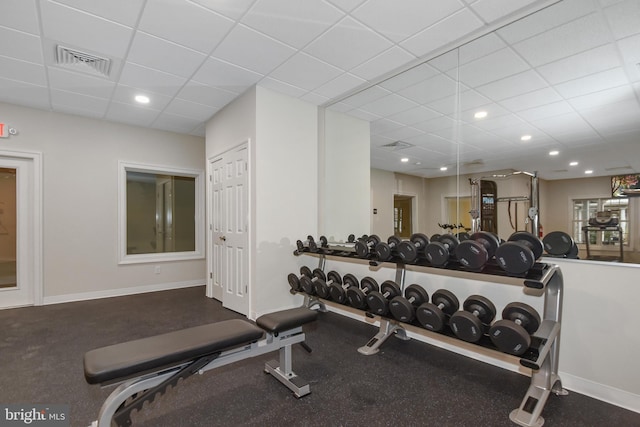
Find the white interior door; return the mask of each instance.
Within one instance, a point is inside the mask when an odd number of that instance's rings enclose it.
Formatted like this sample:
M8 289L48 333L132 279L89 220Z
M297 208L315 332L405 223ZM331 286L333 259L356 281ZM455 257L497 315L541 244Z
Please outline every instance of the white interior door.
M28 159L0 157L0 308L6 308L35 304L34 261L35 257L30 256L35 250L33 242L34 232L33 198L34 184L34 168L33 161Z
M249 314L249 273L248 232L248 188L247 143L239 147L211 160L210 165L210 204L211 208L210 223L210 252L209 274L213 297L220 299L225 307L245 315Z

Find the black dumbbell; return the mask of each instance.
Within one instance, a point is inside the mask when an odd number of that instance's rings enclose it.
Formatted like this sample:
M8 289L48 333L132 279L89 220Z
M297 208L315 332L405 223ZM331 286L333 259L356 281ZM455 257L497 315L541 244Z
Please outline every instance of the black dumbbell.
M465 231L466 232L460 232L456 234L457 237L459 241L469 240L470 239L470 235L469 233Z
M482 269L489 259L493 257L500 243L499 239L492 233L484 231L480 231L471 235L469 240L461 241L455 250L456 257L463 267L473 271L478 271Z
M543 245L546 252L550 255L556 257L561 257L574 259L578 259L578 247L573 238L567 233L560 231L554 231L547 234L543 237Z
M373 235L369 236L364 236L355 242L355 250L357 255L362 258L366 258L373 249L381 240L377 235Z
M366 297L369 312L377 315L384 316L389 312L389 300L395 297L401 295L401 288L395 281L387 280L380 285L381 290L369 292Z
M317 243L316 242L316 246L320 248L325 249L329 247L328 240L325 236L320 236L318 240L319 240L319 247Z
M416 233L411 236L409 241L405 241L401 242L398 246L398 254L401 259L405 262L412 262L416 260L421 253L424 253L425 247L429 244L429 240L427 236L421 233Z
M367 307L366 296L371 292L380 290L379 289L378 285L374 278L368 277L364 277L360 282L360 287L354 286L351 287L346 290L347 295L347 299L350 305L355 308L360 309L364 309Z
M489 330L489 336L496 347L503 352L515 355L523 355L531 345L531 335L539 328L541 320L537 311L532 307L524 303L514 302L507 305L503 310L502 315L503 319L495 322Z
M407 323L412 322L415 316L416 307L417 307L429 300L428 294L421 285L413 284L405 288L404 297L400 296L394 297L389 303L389 309L395 319Z
M342 283L334 282L329 285L329 294L332 300L341 304L347 304L347 296L346 291L352 287L358 287L359 283L358 279L352 274L345 274L342 279Z
M437 241L441 236L441 234L440 233L436 233L434 234L430 237L430 241Z
M447 323L448 318L459 309L459 302L456 296L451 292L444 289L439 289L431 296L432 303L425 302L416 309L416 318L419 324L424 328L433 331L441 331Z
M319 268L315 268L311 276L303 275L300 279L300 287L302 291L309 295L314 295L316 283L321 282L322 285L326 280L326 276L324 272Z
M434 266L442 266L446 265L459 243L460 243L457 237L451 234L444 234L435 239L432 238L430 243L425 248L425 256L430 263Z
M318 280L313 283L314 293L319 297L327 300L330 296L330 286L335 283L339 286L343 285L342 284L342 280L340 275L335 271L330 271L327 275L328 281Z
M312 277L313 275L311 269L303 265L300 269L300 276L293 273L288 274L288 282L290 286L293 291L301 291L301 277Z
M536 260L540 258L544 250L543 243L537 236L525 231L521 231L512 234L505 243L501 244L496 250L495 255L496 262L502 269L511 274L518 275L525 273L534 266Z
M298 251L301 252L307 250L311 252L316 252L317 250L317 245L314 239L310 234L305 241L297 240L296 243Z
M464 311L458 311L451 316L449 324L452 330L457 337L465 341L474 343L479 341L484 334L487 327L495 317L496 310L494 305L491 301L484 297L479 295L473 295L466 299L463 305Z
M392 256L395 250L399 245L401 243L401 239L395 236L390 236L386 242L380 242L374 247L374 252L378 260L383 261L389 260Z

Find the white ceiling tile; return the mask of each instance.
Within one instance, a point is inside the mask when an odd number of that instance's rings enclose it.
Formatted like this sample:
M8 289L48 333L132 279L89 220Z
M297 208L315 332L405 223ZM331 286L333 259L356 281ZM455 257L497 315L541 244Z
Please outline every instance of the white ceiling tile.
M404 0L400 7L397 3L386 0L370 0L351 14L353 16L374 30L382 34L397 43L433 24L447 17L462 8L463 4L458 1L424 0Z
M596 12L581 18L516 44L512 47L529 62L532 66L536 67L606 44L610 42L610 34L607 24L601 15ZM557 42L562 39L562 43Z
M445 116L441 116L436 118L427 120L426 121L414 124L412 126L426 132L433 132L438 131L444 129L452 129L457 124L454 120L449 117Z
M192 102L218 108L222 107L230 102L237 97L238 93L224 90L220 88L205 85L191 80L185 85L177 95L178 98Z
M403 124L395 121L384 118L370 122L370 129L371 133L377 135L399 129L403 127Z
M469 109L463 110L460 114L460 120L467 122L472 123L482 122L487 120L491 120L501 116L511 114L510 112L502 107L496 103L489 103ZM475 118L475 113L479 111L483 111L487 113L487 117L480 119Z
M534 90L541 89L549 86L534 70L528 70L523 72L501 79L485 85L477 87L477 91L491 99L497 101L522 94Z
M525 122L517 116L513 114L508 114L495 117L489 116L487 118L473 122L473 125L477 127L488 131L492 131L498 129L510 127L524 124Z
M354 9L363 3L366 0L326 0L330 3L336 6L342 10L348 12L352 11Z
M618 87L587 94L588 95L579 96L568 100L572 107L579 111L593 108L599 106L604 106L610 104L616 104L622 102L626 102L635 100L635 94L632 86L628 85L624 85Z
M461 82L470 87L474 88L484 84L504 78L527 70L529 67L511 48L505 48L471 62L460 66L459 71L459 78Z
M577 79L569 81L556 85L555 88L564 98L571 98L611 88L627 84L628 80L623 68L616 68L597 73Z
M159 113L159 111L146 107L116 102L112 102L110 105L105 118L108 120L140 126L150 127L151 123L155 120Z
M363 79L371 81L380 77L416 59L416 57L398 46L394 46L370 60L351 70L351 73Z
M429 60L427 63L435 69L442 72L456 71L460 63L460 49L454 49Z
M339 76L314 90L314 92L328 98L334 98L355 88L366 83L366 81L348 73L346 73Z
M302 52L299 52L271 73L270 76L279 80L287 82L297 87L308 90L312 90L319 86L340 75L343 71Z
M384 89L379 86L373 86L349 97L343 100L344 103L352 106L352 107L359 107L387 95L391 94L392 92L388 90Z
M104 98L98 98L84 95L77 93L59 90L51 90L51 100L52 106L56 109L63 109L67 112L72 112L75 114L79 114L88 115L92 117L103 117L109 105L109 100Z
M400 94L423 105L436 100L455 94L458 86L456 82L444 74L440 74L414 85L399 91Z
M393 115L389 116L389 119L402 124L406 125L410 125L428 120L439 116L441 115L431 109L420 106L415 107L410 109Z
M340 102L333 102L325 108L329 110L345 113L353 110L353 106L347 104L343 102L339 101ZM313 92L308 92L311 93Z
M381 117L377 115L359 109L355 109L353 110L349 110L348 114L351 116L370 122L372 122L380 119Z
M518 116L525 120L530 121L538 120L543 118L552 117L559 115L565 114L573 111L572 106L566 101L561 101L553 103L544 105L539 107L532 108L518 112Z
M45 67L42 65L24 61L16 60L4 56L0 56L0 78L3 78L22 81L37 85L46 86L47 84L45 71Z
M634 35L640 32L640 3L636 0L627 0L627 1L619 3L605 9L604 12L609 22L610 26L615 38L618 39Z
M546 88L537 90L501 101L498 103L511 111L520 111L559 101L563 99L552 89L550 88Z
M55 0L58 2L82 11L131 27L135 26L140 16L141 10L146 0L120 0L98 1L74 0Z
M174 96L182 87L187 82L185 78L144 67L131 63L127 63L123 68L119 83L127 86L136 87L155 93L162 94L168 96Z
M424 56L435 50L446 46L482 27L484 23L468 9L464 9L433 25L412 37L400 43L400 45L418 57Z
M471 7L485 22L490 23L495 21L511 13L518 11L519 10L536 2L531 0L478 0L471 4Z
M556 115L533 121L532 124L544 132L553 137L557 135L565 135L568 133L578 133L583 134L593 128L576 112L568 112L570 113ZM566 131L571 128L570 132Z
M640 35L636 35L618 41L617 44L623 57L623 60L627 63L634 64L640 63Z
M49 80L52 88L68 91L99 98L109 99L116 85L114 81L78 73L54 67L49 67L48 72Z
M263 77L262 75L227 63L214 58L208 58L205 62L193 77L195 81L237 93L242 93L250 86L256 83Z
M163 113L167 113L179 116L191 118L197 122L204 122L210 119L215 109L207 105L200 104L176 98L174 98L164 110Z
M13 29L33 34L38 34L40 32L35 0L4 0L0 2L0 26L4 26Z
M242 20L243 23L263 33L299 49L305 46L328 29L342 18L344 14L326 3L318 0L308 0L303 2L298 0L270 0L268 1L258 1Z
M465 90L460 94L459 101L458 111L465 111L478 108L492 103L490 100L474 90Z
M429 63L423 63L412 68L402 73L384 81L378 85L390 91L398 91L421 82L429 78L440 74L438 70L434 69L429 61Z
M3 56L13 58L38 64L43 64L43 58L41 41L37 36L10 29L8 28L0 27L0 40L4 40L0 45L0 55ZM11 43L4 42L11 39Z
M407 110L416 106L416 103L396 94L391 94L364 105L359 109L361 109L380 116L387 116Z
M545 32L575 19L593 12L597 10L598 6L596 0L563 0L548 7L497 30L497 34L507 42L513 44L534 36Z
M363 25L351 18L347 17L316 39L305 48L304 51L328 63L341 68L347 71L381 53L387 49L392 45L390 42Z
M171 102L172 97L160 94L143 91L136 87L132 87L119 84L115 89L113 94L112 101L121 104L128 104L137 108L146 108L158 112L164 109ZM141 94L141 93L150 97L150 102L145 106L138 103L134 99L136 95Z
M376 134L372 134L371 137L371 143L372 147L377 147L375 148L381 147L385 145L393 143L394 141L393 139L387 138Z
M418 136L406 139L405 142L416 145L416 148L420 148L427 149L440 153L447 153L455 150L455 145L450 141L446 138L433 134L423 134Z
M546 80L552 84L559 83L616 67L620 62L618 53L615 44L611 43L599 47L538 67L537 70Z
M202 123L195 128L191 131L190 130L189 135L197 136L200 137L205 138L206 134L206 124Z
M86 13L49 1L41 2L42 25L44 37L58 42L69 47L75 48L92 53L112 57L121 58L125 56L134 32L132 28Z
M640 130L640 107L635 99L628 101L624 101L614 104L609 104L602 106L598 106L591 109L580 110L580 115L601 135L605 136L625 132Z
M423 131L407 126L386 132L382 133L381 132L381 136L389 138L398 141L404 141L406 138L410 138L424 133Z
M190 0L205 7L228 17L234 20L237 20L242 17L253 4L254 4L255 0L235 0L231 1L227 0Z
M494 33L490 33L463 45L459 49L459 61L461 64L465 64L500 50L506 47L506 43Z
M213 12L205 8L190 2L161 0L163 1L147 1L145 11L139 24L139 29L157 36L207 54L213 50L234 25L234 21Z
M247 27L241 25L237 25L215 50L211 56L259 73L266 74L270 72L294 54L295 50L271 38L265 36Z
M159 70L183 77L188 77L192 76L198 67L203 63L206 58L204 54L167 41L163 39L141 32L137 32L135 36L129 53L128 60L133 63L147 67Z
M46 110L50 110L49 96L49 92L46 86L40 86L8 79L0 78L0 102L4 102L19 105Z
M270 89L274 91L288 95L297 98L302 96L308 92L304 89L297 87L276 79L270 77L266 77L258 83L259 86Z

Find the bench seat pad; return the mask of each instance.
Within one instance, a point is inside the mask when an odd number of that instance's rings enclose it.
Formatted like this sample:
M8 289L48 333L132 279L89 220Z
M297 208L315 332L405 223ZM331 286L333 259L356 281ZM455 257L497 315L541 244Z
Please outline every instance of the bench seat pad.
M255 342L263 336L264 331L246 320L234 319L185 329L150 337L117 344L92 350L86 353L84 357L84 370L86 381L91 384L103 383L136 376L177 365L217 352Z
M256 319L256 324L268 332L275 334L284 331L298 327L315 320L318 315L317 311L312 310L305 307L301 307L292 309L275 312L263 315Z

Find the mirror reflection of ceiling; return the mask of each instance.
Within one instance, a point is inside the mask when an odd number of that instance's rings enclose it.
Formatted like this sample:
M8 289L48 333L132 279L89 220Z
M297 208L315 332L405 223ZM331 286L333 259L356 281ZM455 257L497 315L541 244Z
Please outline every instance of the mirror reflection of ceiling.
M565 0L495 31L425 63L344 99L329 108L370 121L372 137L371 161L374 168L428 177L456 174L457 148L460 158L460 173L473 173L506 169L536 171L544 179L560 179L623 174L640 171L640 1L590 0ZM486 118L475 118L477 112L486 112Z

